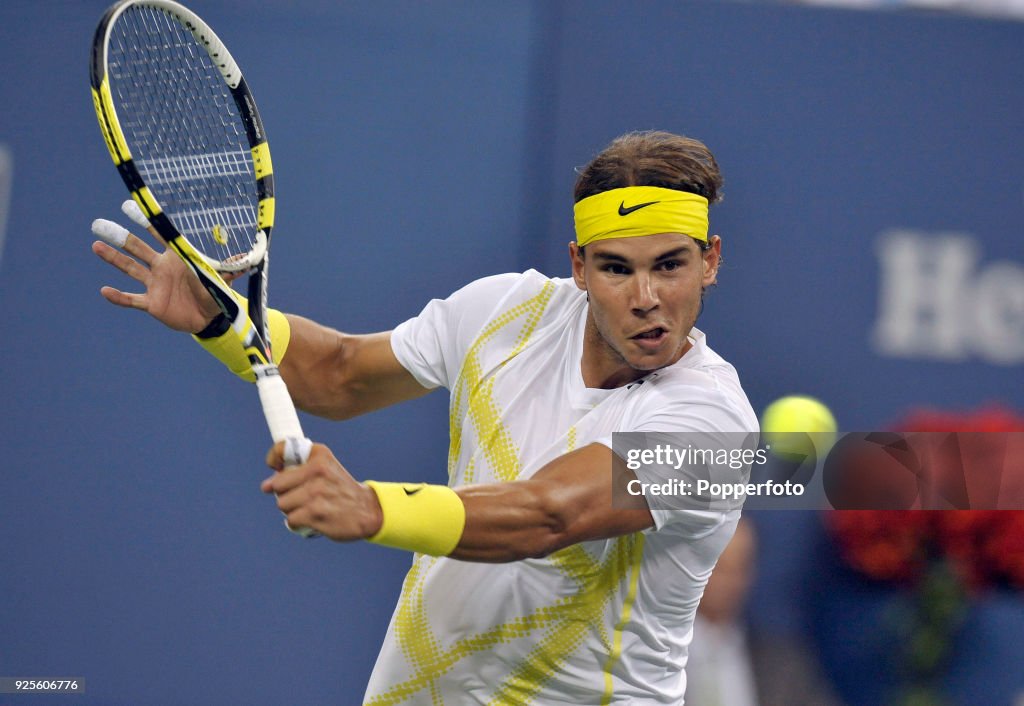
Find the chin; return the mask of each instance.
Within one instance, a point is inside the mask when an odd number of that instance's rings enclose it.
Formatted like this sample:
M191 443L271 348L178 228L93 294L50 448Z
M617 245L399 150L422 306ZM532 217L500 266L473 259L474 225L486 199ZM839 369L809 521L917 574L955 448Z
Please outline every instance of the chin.
M658 355L656 356L648 355L634 357L625 359L627 365L634 370L646 373L660 369L669 365L675 362L672 356L666 355Z
M676 345L670 346L665 346L664 350L642 354L635 354L629 357L625 357L627 363L632 368L638 371L649 372L663 368L673 364L681 358L681 352L686 342L685 340Z

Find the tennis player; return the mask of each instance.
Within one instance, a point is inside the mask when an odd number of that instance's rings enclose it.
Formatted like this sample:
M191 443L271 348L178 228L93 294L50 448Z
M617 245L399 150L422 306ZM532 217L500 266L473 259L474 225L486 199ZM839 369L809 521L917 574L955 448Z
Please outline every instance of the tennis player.
M273 312L274 352L297 406L311 413L341 420L447 387L450 397L449 484L357 482L325 446L315 444L308 463L284 470L281 444L269 451L268 463L276 472L261 484L293 526L308 526L337 541L365 539L416 553L365 695L366 704L681 704L685 686L684 670L695 610L713 566L735 529L740 509L673 510L613 501L629 479L659 484L669 478L655 466L613 475L612 432L724 432L757 430L757 421L733 367L711 349L703 332L694 327L706 288L717 282L722 239L709 234L708 206L720 199L721 176L713 155L699 141L659 131L622 135L580 171L575 190L576 241L569 244L572 278L554 280L534 271L493 276L472 282L391 331L368 335L348 335L299 317ZM210 302L172 255L165 259L135 239L125 247L150 268L132 275L146 283L147 293L132 296L107 287L103 294L116 304L141 308L174 328L196 331L201 344L241 375L247 367L235 336L209 337L218 328ZM131 275L112 249L101 247L96 252Z

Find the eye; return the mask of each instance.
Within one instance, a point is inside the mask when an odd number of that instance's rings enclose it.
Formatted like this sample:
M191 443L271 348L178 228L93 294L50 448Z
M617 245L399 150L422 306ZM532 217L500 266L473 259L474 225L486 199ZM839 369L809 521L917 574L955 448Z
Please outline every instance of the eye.
M668 272L675 271L684 267L685 263L683 261L676 259L668 260L658 263L658 269Z
M602 267L602 270L614 275L625 275L629 274L629 269L623 265L618 263L608 263Z

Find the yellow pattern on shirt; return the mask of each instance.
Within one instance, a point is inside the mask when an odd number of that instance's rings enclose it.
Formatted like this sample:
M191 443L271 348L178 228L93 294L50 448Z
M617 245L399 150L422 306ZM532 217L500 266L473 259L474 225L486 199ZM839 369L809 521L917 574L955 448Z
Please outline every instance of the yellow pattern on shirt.
M496 706L510 706L528 703L562 667L566 659L581 643L591 629L601 625L602 641L611 655L612 647L603 628L603 616L610 600L623 580L637 572L643 549L643 534L637 533L616 538L605 561L598 561L590 557L581 545L574 545L551 555L549 559L580 582L578 592L482 632L462 638L444 650L429 627L424 608L423 581L427 571L437 558L418 556L406 580L396 621L396 634L404 654L415 671L413 676L369 700L366 706L393 706L424 689L431 690L433 704L444 704L436 681L464 657L522 637L534 636L540 639L526 658L500 685L490 702ZM605 668L610 670L613 659Z
M548 281L536 296L516 306L494 319L483 329L469 349L451 394L449 422L450 442L448 470L450 481L455 473L462 448L464 416L468 407L470 420L477 434L478 444L500 480L515 480L521 469L517 448L508 431L501 421L501 411L494 398L495 375L484 381L481 353L485 345L503 329L521 319L523 323L514 347L502 365L520 353L527 344L542 316L555 290L554 284ZM475 463L468 468L463 483L475 482Z
M425 606L424 593L425 578L438 558L417 555L404 583L395 620L395 636L414 673L411 677L368 700L367 706L392 706L426 689L436 706L445 704L437 681L464 657L519 638L534 637L536 644L526 657L499 685L489 703L499 706L529 703L552 677L560 671L569 655L580 646L589 632L595 631L609 658L604 666L606 687L605 702L610 696L611 670L618 656L613 640L609 640L605 617L610 602L625 580L628 588L623 607L626 616L633 601L643 547L643 535L638 533L613 539L603 560L592 557L582 545L573 545L552 554L546 559L576 585L576 592L477 634L463 637L445 650L431 629ZM526 347L554 292L554 285L548 281L537 295L495 318L483 329L469 349L452 392L450 423L449 478L453 481L462 450L464 418L467 412L479 445L497 480L516 481L522 469L518 448L502 421L501 410L494 397L495 375L483 380L482 349L500 330L522 320L515 346L502 363L502 367ZM476 482L476 457L472 458L464 471L463 483ZM567 451L576 449L576 428L568 430ZM621 641L622 617L616 621L615 643Z

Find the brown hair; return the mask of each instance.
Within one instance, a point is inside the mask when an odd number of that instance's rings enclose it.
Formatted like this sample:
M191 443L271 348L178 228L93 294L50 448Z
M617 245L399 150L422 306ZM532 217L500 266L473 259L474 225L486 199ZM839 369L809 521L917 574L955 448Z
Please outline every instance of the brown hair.
M712 204L721 201L723 180L717 162L707 146L698 140L662 131L629 132L617 138L588 164L579 170L574 192L574 202L612 189L630 186L653 186L674 189L704 196Z

